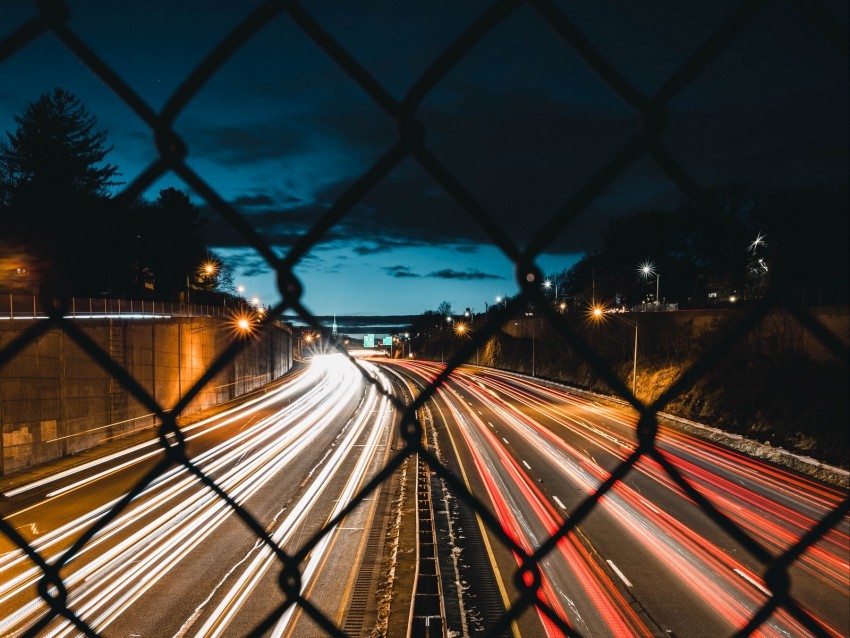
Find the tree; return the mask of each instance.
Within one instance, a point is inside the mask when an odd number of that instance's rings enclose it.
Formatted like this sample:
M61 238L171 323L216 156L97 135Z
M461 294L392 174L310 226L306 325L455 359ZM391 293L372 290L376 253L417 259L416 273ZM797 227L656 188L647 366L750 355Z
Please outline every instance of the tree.
M161 299L174 299L197 278L199 268L209 254L203 243L201 233L203 222L199 209L192 202L187 194L175 188L168 188L160 191L156 202L138 202L132 213L135 231L137 268L150 270L155 278L155 297Z
M50 198L55 201L60 197L77 196L106 196L109 187L117 184L111 179L117 175L117 166L102 162L112 149L106 147L107 131L95 131L96 119L75 96L58 87L52 93L42 95L38 101L27 106L23 115L14 117L18 128L14 134L7 133L7 139L0 143L0 161L4 182L12 204L20 197Z
M107 132L96 130L96 119L74 95L58 88L26 107L22 115L16 117L17 130L0 143L0 190L3 208L0 226L5 236L14 238L19 246L31 257L43 285L58 294L97 294L109 290L113 265L109 245L121 223L116 224L108 192L116 183L117 167L104 161L111 148L106 146Z
M441 316L446 317L452 315L452 308L450 302L444 301L438 305L437 311Z

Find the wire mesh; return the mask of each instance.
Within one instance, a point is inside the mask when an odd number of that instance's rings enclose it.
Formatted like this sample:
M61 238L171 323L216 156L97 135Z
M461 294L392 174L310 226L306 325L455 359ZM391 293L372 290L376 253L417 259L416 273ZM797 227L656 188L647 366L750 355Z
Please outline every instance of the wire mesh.
M29 556L44 574L38 589L51 611L26 632L33 637L57 617L69 619L83 635L97 636L70 605L60 572L65 565L158 476L174 464L183 466L225 501L281 563L280 587L286 601L256 626L251 635L262 635L291 605L299 605L328 635L346 635L301 593L300 562L332 528L385 482L410 457L418 454L483 519L490 530L523 561L515 582L522 594L487 635L497 635L526 610L538 606L566 635L577 635L537 594L540 583L538 563L579 526L602 499L643 458L652 458L709 517L762 564L770 596L739 634L752 635L780 607L818 636L823 629L792 597L788 567L850 511L848 499L784 552L776 556L710 502L656 446L657 413L706 374L773 309L783 309L796 318L846 367L849 351L798 301L777 283L720 342L649 405L644 405L541 294L542 272L535 262L551 241L569 227L589 204L640 158L650 158L682 193L693 201L706 202L704 190L661 140L669 102L693 82L763 10L763 1L746 0L649 96L637 89L553 2L542 0L496 2L434 60L401 100L396 99L297 2L271 1L264 3L215 47L157 112L68 25L70 10L61 0L38 1L38 15L0 42L0 64L42 36L53 34L149 127L159 155L118 197L130 203L168 171L178 176L224 218L276 273L282 301L269 313L270 319L290 310L316 328L320 324L301 303L302 285L293 271L298 263L404 160L413 160L438 183L516 266L520 294L499 313L491 314L482 329L457 352L434 383L408 404L391 397L403 417L399 422L405 445L336 518L291 555L278 546L259 522L198 468L186 454L185 436L175 420L196 394L239 353L240 343L234 342L170 412L166 410L58 307L0 351L0 365L5 365L48 330L61 329L126 388L131 395L160 419L159 439L166 455L136 486L80 536L56 562L47 562L6 520L0 520L0 530ZM423 426L416 415L458 366L464 363L510 316L531 303L610 387L640 413L635 451L575 510L555 535L530 555L514 543L483 503L423 443ZM273 19L284 15L293 21L397 126L397 138L282 258L221 195L186 163L190 150L173 129L174 122L221 67ZM638 116L642 126L538 232L522 250L425 142L425 127L416 114L424 99L483 38L508 20L520 6L533 10ZM846 36L813 1L790 2L838 55L847 55ZM376 381L364 371L367 382Z

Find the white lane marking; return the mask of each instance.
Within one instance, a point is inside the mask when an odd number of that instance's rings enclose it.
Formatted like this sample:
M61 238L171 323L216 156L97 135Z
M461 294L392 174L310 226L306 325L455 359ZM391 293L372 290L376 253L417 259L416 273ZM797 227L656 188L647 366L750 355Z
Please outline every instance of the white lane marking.
M522 460L523 465L529 470L531 470L531 468L529 464L524 460Z
M611 560L607 560L607 562L610 566L621 579L627 587L631 588L633 585L626 577L622 572Z
M495 426L490 422L488 420L488 425L492 428Z
M502 438L502 439L506 445L509 445L509 443L507 439L503 437Z
M767 596L772 596L771 592L756 581L741 570L735 567L734 571L745 580L751 584Z
M563 509L565 510L567 509L563 502L556 496L553 496L553 500Z

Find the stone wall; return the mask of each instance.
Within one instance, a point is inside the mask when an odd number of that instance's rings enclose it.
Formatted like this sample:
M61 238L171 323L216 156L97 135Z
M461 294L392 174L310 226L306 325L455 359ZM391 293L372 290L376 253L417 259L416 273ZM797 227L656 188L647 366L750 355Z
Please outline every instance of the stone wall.
M125 389L124 385L92 358L60 329L50 329L0 367L0 423L3 429L0 444L0 475L90 448L103 442L154 426L155 422L150 410ZM163 409L171 409L202 375L215 359L236 337L230 324L215 318L130 319L92 319L78 322L83 331L141 386ZM257 338L252 338L236 359L206 385L181 414L186 415L233 398L278 378L292 367L292 333L284 326L266 326ZM25 331L37 320L0 321L0 350Z

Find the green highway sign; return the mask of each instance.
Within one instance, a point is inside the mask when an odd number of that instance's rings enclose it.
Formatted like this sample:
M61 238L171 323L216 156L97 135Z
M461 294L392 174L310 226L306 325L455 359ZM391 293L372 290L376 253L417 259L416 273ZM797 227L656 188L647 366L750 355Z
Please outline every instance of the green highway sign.
M388 336L389 337L384 337L383 341L383 345L388 346L392 346L393 340L392 342L392 337Z
M365 348L374 348L375 346L374 334L365 334L364 337L363 344Z

